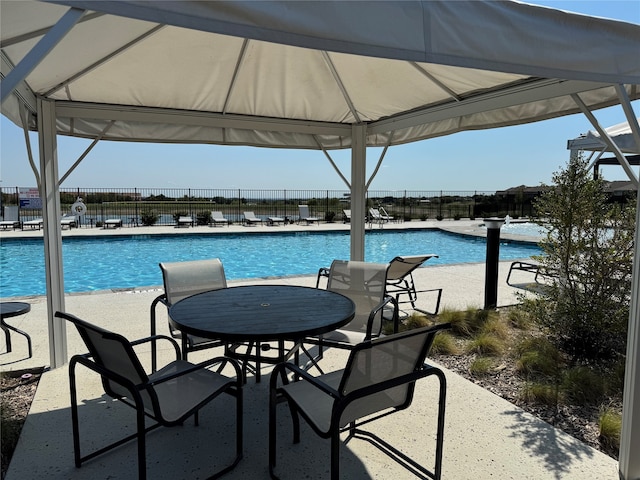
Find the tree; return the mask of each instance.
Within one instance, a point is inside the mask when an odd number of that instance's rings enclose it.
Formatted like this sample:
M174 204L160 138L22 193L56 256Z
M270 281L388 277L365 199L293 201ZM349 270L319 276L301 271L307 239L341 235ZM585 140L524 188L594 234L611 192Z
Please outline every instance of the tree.
M537 259L545 270L554 273L552 285L537 298L525 301L525 308L530 311L537 322L557 345L576 359L588 360L624 354L627 324L629 315L635 217L635 198L622 205L608 202L603 180L590 178L586 161L580 153L570 159L566 169L553 174L553 187L548 187L535 203L540 221L549 231L540 244L543 252Z

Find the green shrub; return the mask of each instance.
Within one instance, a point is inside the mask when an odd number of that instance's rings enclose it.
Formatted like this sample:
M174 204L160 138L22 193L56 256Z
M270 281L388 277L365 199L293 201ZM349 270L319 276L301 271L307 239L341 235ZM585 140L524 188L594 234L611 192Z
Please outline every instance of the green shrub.
M441 215L437 215L436 218L437 221L442 221L444 217Z
M529 313L521 308L512 308L508 310L507 316L508 320L512 326L518 329L523 330L529 330L531 327L533 322Z
M540 375L550 377L557 377L559 371L561 360L560 353L554 345L546 339L541 337L533 337L520 342L516 349L518 357L516 364L516 370L527 375Z
M196 221L197 225L208 225L210 221L211 215L210 213L206 212L199 212L196 217Z
M605 393L605 379L586 366L578 366L563 372L562 380L562 388L565 394L566 398L577 404L592 404L596 403L602 399Z
M501 339L491 334L481 333L471 340L467 346L467 351L470 353L475 353L488 356L499 356L503 354L505 350L505 344Z
M420 219L421 221L425 221L429 218L427 214L422 214L420 215Z
M336 213L332 211L328 211L326 212L325 213L324 220L328 223L333 223Z
M622 416L616 411L610 408L606 408L601 411L599 418L599 438L602 445L608 450L616 453L619 451L620 443L620 438L622 423Z
M159 215L153 210L149 209L142 210L140 215L141 219L142 226L151 226L156 224L159 219Z
M552 406L557 404L559 395L557 385L549 383L527 382L522 388L520 392L520 398L527 403L537 403Z
M489 374L493 370L494 366L494 362L490 357L479 356L474 359L470 365L469 370L472 375L477 376L485 376Z
M496 316L492 316L485 321L480 328L480 333L490 334L502 340L506 340L509 336L509 329L506 323L500 318Z
M445 331L440 331L435 337L432 346L431 352L435 354L446 355L457 355L461 352L457 345L454 338L450 333Z

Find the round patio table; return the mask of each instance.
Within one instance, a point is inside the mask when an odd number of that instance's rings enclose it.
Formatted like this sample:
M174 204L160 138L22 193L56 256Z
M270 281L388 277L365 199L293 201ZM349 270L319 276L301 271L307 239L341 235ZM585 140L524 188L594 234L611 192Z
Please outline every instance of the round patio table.
M6 323L4 319L25 314L29 312L31 307L29 303L21 302L0 302L0 328L4 331L6 343L7 353L12 351L12 344L9 330L11 330L26 337L28 346L28 358L31 358L32 354L32 346L30 336L25 332Z
M248 342L252 345L270 341L292 341L295 345L285 357L288 358L297 351L300 343L305 337L318 335L332 331L348 323L355 316L355 305L352 300L338 293L309 287L282 285L254 285L232 287L209 291L191 296L175 303L169 310L169 319L173 326L184 333L206 338L219 339L227 343L240 342ZM182 335L184 353L188 335Z

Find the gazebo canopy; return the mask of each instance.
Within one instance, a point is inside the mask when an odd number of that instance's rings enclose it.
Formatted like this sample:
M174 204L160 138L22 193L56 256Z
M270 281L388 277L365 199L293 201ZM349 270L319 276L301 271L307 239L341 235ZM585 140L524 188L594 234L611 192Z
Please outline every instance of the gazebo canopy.
M629 99L640 98L640 25L589 17L515 2L448 1L401 2L273 2L131 1L67 0L43 2L25 0L1 2L2 75L6 78L19 63L25 76L16 80L16 95L8 96L4 81L2 113L21 126L19 104L26 105L30 113L28 128L36 129L36 97L56 101L56 130L58 134L111 140L226 144L317 149L351 148L352 125L367 124L366 146L382 146L400 144L462 131L527 123L581 111L570 95L577 94L591 111L621 102L613 84L625 84ZM48 31L51 37L32 50Z

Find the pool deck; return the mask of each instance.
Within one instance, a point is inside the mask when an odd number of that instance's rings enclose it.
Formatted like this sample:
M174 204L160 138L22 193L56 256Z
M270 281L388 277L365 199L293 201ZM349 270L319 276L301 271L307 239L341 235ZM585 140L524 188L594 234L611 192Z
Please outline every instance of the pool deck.
M501 479L618 479L618 465L616 461L445 368L448 388L442 480ZM135 477L135 445L131 443L86 463L79 470L74 467L69 400L68 368L63 367L43 373L6 480L46 479L123 479ZM148 436L147 453L149 479L202 479L231 457L233 428L232 402L219 398L202 410L199 428L189 421L182 427L158 430ZM136 289L66 295L66 311L134 339L149 335L149 305L161 291L161 286L147 286ZM433 458L433 436L436 390L434 381L428 379L418 383L413 404L409 410L368 425L372 430L430 466ZM269 369L265 367L263 381L257 385L251 377L244 390L244 459L225 479L267 479L267 406ZM105 398L96 377L82 371L79 394L81 422L85 429L82 446L88 448L131 429L133 418L130 409ZM278 446L278 471L283 479L327 478L329 443L311 433L303 423L301 444L292 445L290 420L286 407L279 409ZM413 275L420 288L443 288L442 308L481 307L484 294L484 264L442 265L429 267L428 263ZM22 298L33 306L28 314L10 319L9 323L29 333L33 341L34 356L27 360L24 338L13 335L13 352L0 354L0 369L17 370L50 365L45 296ZM366 442L354 440L341 447L342 479L402 479L415 478ZM146 233L167 233L271 231L300 229L321 231L349 228L340 224L323 224L314 226L258 227L200 227L176 229L169 227L64 230L63 235ZM385 225L385 228L453 228L458 233L483 232L477 227L481 222L462 221L455 222L418 222ZM308 276L230 281L229 285L270 284L315 285L315 275ZM500 262L498 304L503 307L517 302L516 290L505 284L509 262ZM346 353L330 349L322 363L328 371L345 365ZM74 329L67 328L67 344L69 355L86 351ZM218 352L204 351L190 354L191 361L204 360ZM432 309L432 298L419 298L418 307ZM21 231L1 233L0 238L20 237ZM161 358L168 358L169 353L163 349ZM148 360L148 352L141 351L143 358Z

